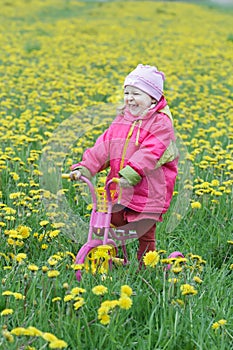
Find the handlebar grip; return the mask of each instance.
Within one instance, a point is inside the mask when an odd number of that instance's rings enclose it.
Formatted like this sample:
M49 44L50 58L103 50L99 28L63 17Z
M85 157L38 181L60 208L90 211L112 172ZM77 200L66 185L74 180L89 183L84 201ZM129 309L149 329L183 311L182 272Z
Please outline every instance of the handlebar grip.
M111 180L112 182L118 184L120 181L120 179L116 177L113 177Z
M61 175L62 179L70 179L70 175L68 174L63 174Z

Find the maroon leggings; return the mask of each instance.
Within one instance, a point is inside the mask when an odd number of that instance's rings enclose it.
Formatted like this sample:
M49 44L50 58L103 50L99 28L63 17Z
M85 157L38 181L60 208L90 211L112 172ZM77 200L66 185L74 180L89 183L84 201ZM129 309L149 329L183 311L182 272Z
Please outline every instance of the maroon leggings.
M156 247L155 242L155 238L156 222L152 219L142 219L136 222L128 222L126 218L125 212L125 209L120 210L112 213L111 222L113 225L119 228L135 230L138 236L139 246L137 254L137 258L140 263L142 263L142 259L145 253L149 251L154 251Z

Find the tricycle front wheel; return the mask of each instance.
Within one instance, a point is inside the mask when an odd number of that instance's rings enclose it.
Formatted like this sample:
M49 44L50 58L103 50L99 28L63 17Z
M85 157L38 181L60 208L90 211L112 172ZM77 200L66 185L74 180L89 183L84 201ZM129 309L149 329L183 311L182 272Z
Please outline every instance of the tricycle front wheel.
M112 258L116 257L117 253L117 248L115 243L113 240L109 239L105 245L103 245L103 241L99 239L95 239L84 244L79 251L76 257L75 264L81 266L76 271L76 277L78 281L81 281L82 275L82 271L89 272L93 274L97 274L98 273L103 274L107 273L112 264Z

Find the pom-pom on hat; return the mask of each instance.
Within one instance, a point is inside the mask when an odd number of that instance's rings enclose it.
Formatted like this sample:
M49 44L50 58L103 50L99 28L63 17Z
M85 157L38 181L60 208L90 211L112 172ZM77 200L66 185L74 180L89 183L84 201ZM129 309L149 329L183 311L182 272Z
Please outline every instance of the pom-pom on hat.
M163 94L163 83L165 79L164 73L160 71L159 72L155 66L153 66L140 64L125 78L124 87L128 85L138 88L157 100L158 102Z

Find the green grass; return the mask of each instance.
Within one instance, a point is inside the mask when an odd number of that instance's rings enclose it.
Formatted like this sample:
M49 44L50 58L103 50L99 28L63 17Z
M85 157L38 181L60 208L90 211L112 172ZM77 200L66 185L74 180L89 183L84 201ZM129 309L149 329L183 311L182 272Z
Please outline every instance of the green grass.
M2 86L1 101L0 206L1 263L0 276L1 285L0 312L12 308L13 314L0 316L0 348L4 350L48 350L51 342L45 339L47 332L66 342L68 350L233 350L232 257L233 250L232 239L232 118L230 92L232 31L230 25L232 9L204 1L190 2L147 2L148 9L141 3L84 1L80 4L74 1L18 1L4 1L0 23L4 52L0 54ZM121 94L122 76L140 60L147 62L155 60L168 71L167 93L174 116L181 154L179 174L172 204L162 223L157 224L156 238L158 250L165 249L164 257L178 249L188 258L181 271L166 273L162 261L155 267L139 271L136 258L137 240L127 243L130 265L115 267L103 281L103 275L84 273L80 283L76 282L73 258L87 238L89 215L85 194L77 195L77 187L60 179L61 171L68 172L70 164L80 157L84 148L89 147L112 119L115 112L110 110L119 99L112 101L110 97ZM110 314L110 323L104 326L98 318L98 310L104 300L119 300L122 284L132 287L132 307L127 310L115 307ZM15 335L12 343L11 332L18 327L34 327L43 333L39 335ZM185 284L193 285L198 294L182 295L180 287ZM91 288L103 284L109 291L103 296L94 295ZM63 300L76 287L84 288L86 292L77 294L69 301ZM85 304L77 310L74 309L75 297L83 297ZM29 230L28 235L19 237L20 225L25 225ZM217 325L216 331L211 327L220 320L226 320L227 324ZM57 277L49 277L47 270L60 272ZM159 26L153 29L155 13ZM203 182L208 184L201 188L205 192L197 194ZM193 209L190 204L196 202L201 206ZM203 283L195 282L194 277L199 277ZM103 101L109 106L104 113ZM69 118L72 113L76 113L77 119ZM7 241L11 233L14 243ZM204 262L200 265L196 262L202 258ZM21 261L19 254L25 254ZM212 184L218 179L219 185ZM1 295L8 291L10 295Z

